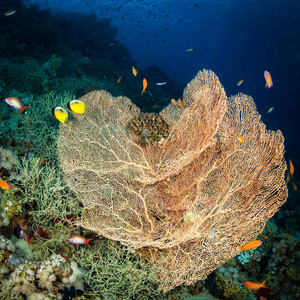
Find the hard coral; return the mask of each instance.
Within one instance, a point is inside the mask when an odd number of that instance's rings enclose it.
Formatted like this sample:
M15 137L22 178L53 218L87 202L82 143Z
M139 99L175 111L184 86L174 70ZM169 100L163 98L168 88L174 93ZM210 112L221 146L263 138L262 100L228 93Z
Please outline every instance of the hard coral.
M6 149L0 148L0 168L3 168L10 171L17 165L19 164L19 160L17 156L9 149Z
M143 145L147 145L153 143L159 144L163 138L167 138L169 134L169 127L167 123L162 116L154 113L141 113L130 120L127 125L130 130L137 136L139 137L139 142Z

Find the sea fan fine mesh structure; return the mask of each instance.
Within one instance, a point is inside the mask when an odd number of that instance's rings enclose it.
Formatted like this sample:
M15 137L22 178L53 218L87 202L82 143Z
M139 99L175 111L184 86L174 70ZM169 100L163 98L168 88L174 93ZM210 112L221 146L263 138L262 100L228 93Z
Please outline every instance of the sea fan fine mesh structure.
M82 115L73 115L73 119L60 127L59 134L58 152L67 183L83 202L85 208L81 225L107 238L119 241L131 251L137 253L149 263L158 266L157 278L160 283L160 290L165 292L181 284L188 284L204 278L214 270L236 255L238 251L236 244L242 245L255 239L262 231L267 222L287 199L287 188L284 178L286 163L284 159L284 139L282 133L267 130L262 122L251 97L241 94L227 98L217 76L211 71L204 70L199 72L195 78L185 88L183 96L183 107L170 103L160 114L169 125L169 135L159 143L144 146L138 143L139 139L128 128L128 122L139 114L140 110L126 97L112 97L107 91L93 91L80 98L87 104L87 112ZM237 137L245 138L242 143Z

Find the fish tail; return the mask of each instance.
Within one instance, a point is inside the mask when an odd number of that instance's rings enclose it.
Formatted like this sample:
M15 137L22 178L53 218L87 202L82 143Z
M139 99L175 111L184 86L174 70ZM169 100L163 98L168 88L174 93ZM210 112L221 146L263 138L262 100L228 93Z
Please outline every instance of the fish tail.
M237 247L239 247L239 252L238 253L242 252L244 250L242 246L236 244Z
M27 106L23 106L21 107L20 108L20 116L26 108L30 108Z
M91 239L87 239L85 240L85 244L88 244L86 245L90 247L89 242L90 241L93 239L91 237Z
M266 279L266 280L262 282L261 286L264 288L271 288L267 286L266 287L266 283L269 279L270 278Z

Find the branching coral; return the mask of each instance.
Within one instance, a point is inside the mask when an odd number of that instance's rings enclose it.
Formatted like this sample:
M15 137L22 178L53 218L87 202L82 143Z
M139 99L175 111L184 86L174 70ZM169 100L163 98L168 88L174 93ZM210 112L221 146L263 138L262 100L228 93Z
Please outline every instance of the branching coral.
M56 151L57 136L58 122L51 114L51 108L57 106L65 106L67 102L74 99L73 95L66 93L58 94L51 92L40 97L35 98L29 103L30 108L27 112L19 121L19 126L11 133L20 140L25 139L29 141L31 145L31 148L35 154L45 159L56 159L57 156Z
M104 240L99 242L91 248L85 249L81 249L76 253L75 258L77 262L84 270L83 275L84 279L96 295L101 295L106 298L113 299L117 299L121 298L126 300L133 299L169 299L168 295L162 295L157 292L157 282L155 278L155 273L159 270L154 270L137 257L129 252L124 250L116 243Z
M74 228L76 219L81 215L82 209L79 204L79 201L68 188L64 185L60 171L55 165L48 163L42 166L39 158L34 158L30 160L24 158L19 166L22 176L23 192L23 203L33 207L30 213L30 221L34 230L41 229L46 230L48 239L38 238L33 245L35 252L35 256L39 258L44 258L57 248L61 251L67 239L70 235L70 230ZM70 226L62 226L67 222Z

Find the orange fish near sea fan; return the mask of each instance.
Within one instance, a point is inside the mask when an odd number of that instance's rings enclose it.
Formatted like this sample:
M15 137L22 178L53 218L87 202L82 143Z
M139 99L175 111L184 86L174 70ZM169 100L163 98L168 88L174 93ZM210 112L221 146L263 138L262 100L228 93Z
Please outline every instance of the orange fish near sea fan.
M266 83L265 87L268 89L272 87L273 85L273 83L271 75L268 71L265 71L264 73L264 77L266 81Z
M263 242L259 240L255 240L251 242L246 244L247 245L241 246L237 245L237 247L239 247L240 251L239 249L239 253L245 250L252 250L250 249L254 250L262 244Z
M291 159L290 161L289 159L290 171L291 176L295 175L294 174L294 166Z
M239 143L243 143L245 140L246 139L242 136L238 136L237 139L239 142Z
M249 281L245 282L244 285L247 289L251 291L254 290L259 290L261 288L268 288L270 287L266 286L266 283L269 279L265 280L264 282L260 283L256 283Z
M0 180L0 186L2 189L6 189L6 190L10 189L10 186L4 181Z
M147 87L147 81L144 77L143 82L143 89L141 93L141 95L144 93Z

